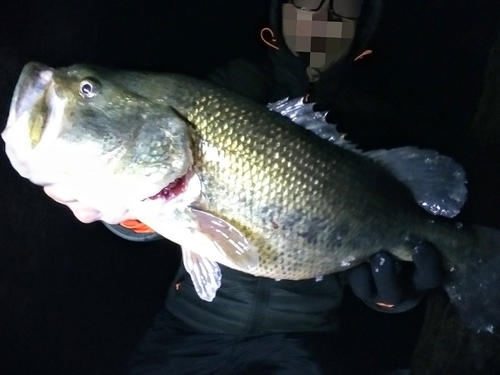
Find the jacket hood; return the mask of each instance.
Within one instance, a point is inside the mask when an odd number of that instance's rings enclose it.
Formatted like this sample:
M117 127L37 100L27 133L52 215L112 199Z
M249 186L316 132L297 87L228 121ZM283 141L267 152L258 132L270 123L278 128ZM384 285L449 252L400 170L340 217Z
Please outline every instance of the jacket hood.
M375 31L378 25L382 9L382 0L364 0L362 11L357 25L355 37L349 52L346 57L346 59L357 56L364 50L365 50ZM271 27L275 33L282 53L287 53L295 58L295 57L286 45L281 32L282 28L282 0L271 0L270 19L270 23Z
M310 82L306 72L307 67L303 61L294 55L288 48L282 35L282 0L271 0L270 19L270 25L275 34L279 50L270 50L269 55L273 63L274 76L277 84L277 89L272 100L277 100L287 96L292 97L296 97L304 95L310 86ZM340 60L334 64L321 74L322 78L326 76L337 76L345 70L346 66L351 64L356 56L363 52L367 47L378 25L382 9L382 0L364 0L362 11L357 23L355 36L350 49L346 55Z

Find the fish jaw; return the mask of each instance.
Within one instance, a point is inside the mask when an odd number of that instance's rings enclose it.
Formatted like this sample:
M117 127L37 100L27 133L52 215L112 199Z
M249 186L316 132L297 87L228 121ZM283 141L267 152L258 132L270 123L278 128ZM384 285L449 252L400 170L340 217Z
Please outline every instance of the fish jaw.
M11 163L20 175L39 185L43 185L43 180L32 172L37 169L32 166L37 158L37 154L44 150L44 145L50 143L50 139L54 139L60 131L60 126L65 104L64 100L56 95L52 86L54 70L39 63L28 63L23 69L13 95L6 127L2 133L2 137L5 142L5 149ZM41 112L33 113L32 109L38 107ZM44 136L42 141L42 130Z

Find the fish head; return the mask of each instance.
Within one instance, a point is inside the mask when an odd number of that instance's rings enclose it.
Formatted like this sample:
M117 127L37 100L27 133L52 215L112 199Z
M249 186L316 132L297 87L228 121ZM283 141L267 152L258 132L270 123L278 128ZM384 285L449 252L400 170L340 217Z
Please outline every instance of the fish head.
M171 108L141 95L140 87L135 91L133 82L121 83L129 79L126 72L111 72L104 69L83 65L75 65L67 68L53 69L39 63L29 63L23 68L14 92L6 127L2 134L10 162L20 175L43 187L49 196L73 209L69 203L78 203L99 214L76 217L86 222L100 219L112 223L127 219L126 214L128 205L155 195L187 173L192 162L188 124Z

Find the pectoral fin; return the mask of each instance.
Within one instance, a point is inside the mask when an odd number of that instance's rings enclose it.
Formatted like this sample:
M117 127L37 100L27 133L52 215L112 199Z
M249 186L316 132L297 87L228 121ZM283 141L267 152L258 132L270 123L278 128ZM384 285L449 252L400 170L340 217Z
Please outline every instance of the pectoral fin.
M243 271L247 271L259 265L259 258L257 249L250 244L242 232L229 223L208 212L195 207L190 207L182 202L177 204L157 202L156 200L145 200L132 205L129 209L137 219L146 224L155 231L171 241L175 242L184 248L192 249L197 253L212 260Z
M212 241L223 256L233 264L243 270L249 270L259 265L259 257L257 249L251 245L244 235L239 230L229 223L205 211L191 207L192 211L196 218L200 231Z
M183 248L182 251L183 262L186 269L190 275L197 294L203 300L210 302L215 298L217 291L221 284L221 271L219 265L214 261L212 261L189 250Z

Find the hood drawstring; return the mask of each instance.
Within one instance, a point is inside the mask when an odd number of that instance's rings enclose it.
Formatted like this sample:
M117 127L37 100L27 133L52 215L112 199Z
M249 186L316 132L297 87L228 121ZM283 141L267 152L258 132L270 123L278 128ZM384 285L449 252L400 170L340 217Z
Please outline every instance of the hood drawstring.
M277 44L277 40L272 29L268 27L264 27L266 28L261 29L260 34L261 39L265 44L274 49L278 50L280 49Z
M373 50L369 49L366 50L361 53L356 57L355 57L353 61L357 61L364 58L364 56L368 55L373 53Z

